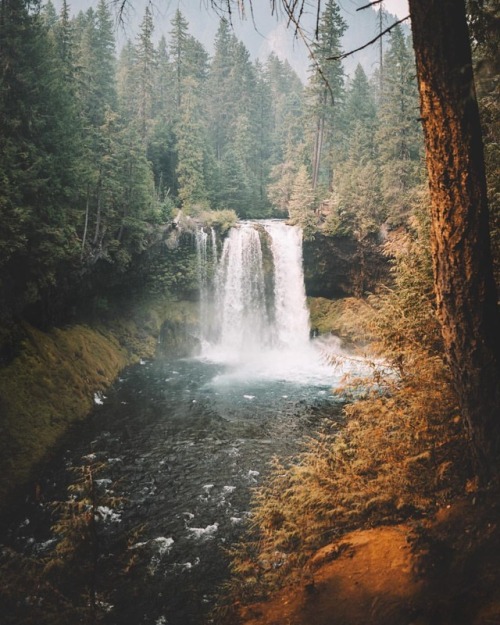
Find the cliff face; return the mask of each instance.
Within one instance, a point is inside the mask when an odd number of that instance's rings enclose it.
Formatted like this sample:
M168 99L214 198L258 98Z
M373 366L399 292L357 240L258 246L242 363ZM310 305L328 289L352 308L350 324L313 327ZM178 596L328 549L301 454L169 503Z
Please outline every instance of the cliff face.
M359 297L368 292L372 292L379 283L388 283L390 280L388 259L382 253L381 247L375 240L367 240L359 242L349 237L328 237L321 235L316 235L313 241L304 241L303 252L306 294L310 297L322 297L330 299L335 299L352 296Z

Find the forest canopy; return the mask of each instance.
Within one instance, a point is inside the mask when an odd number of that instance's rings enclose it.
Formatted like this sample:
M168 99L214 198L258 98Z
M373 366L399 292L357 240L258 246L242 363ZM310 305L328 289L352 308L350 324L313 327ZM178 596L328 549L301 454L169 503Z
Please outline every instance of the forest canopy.
M341 37L346 27L335 2L328 2L321 16L308 85L304 86L288 63L271 54L265 63L254 61L225 18L220 21L211 56L189 32L189 25L180 10L175 13L168 35L155 43L152 10L147 6L138 35L117 53L113 15L105 1L73 17L66 1L58 14L50 1L42 5L21 0L1 0L2 20L0 116L2 131L0 211L2 215L0 281L4 321L39 302L50 300L54 292L72 288L104 263L120 275L179 211L195 217L214 211L233 210L241 218L289 215L310 238L319 230L327 234L353 235L360 240L376 232L386 220L395 226L405 220L412 200L406 191L421 183L421 132L416 113L417 91L412 71L411 45L401 28L393 31L384 60L384 76L368 76L360 65L352 76L347 76L341 62L322 62L341 48ZM328 86L318 60L327 68Z

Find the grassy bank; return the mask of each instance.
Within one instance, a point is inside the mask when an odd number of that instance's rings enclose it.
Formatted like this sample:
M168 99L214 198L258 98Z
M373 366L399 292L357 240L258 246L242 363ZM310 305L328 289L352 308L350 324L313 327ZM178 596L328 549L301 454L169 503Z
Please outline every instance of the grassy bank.
M446 364L439 351L439 335L432 300L418 299L412 289L401 293L388 289L365 300L330 301L318 298L309 300L312 324L321 333L333 332L348 339L367 340L373 357L381 357L393 367L389 376L376 374L374 387L344 407L344 424L326 423L305 443L303 452L285 462L276 461L266 481L254 491L251 522L244 539L233 549L232 576L217 613L219 623L254 625L310 625L366 625L398 625L403 622L483 625L483 614L498 616L498 558L485 557L499 542L497 515L490 508L499 491L479 491L473 478L464 428ZM441 589L442 581L448 577L455 581ZM469 582L477 576L480 581L473 586Z
M321 334L328 334L332 333L337 335L348 341L358 341L363 340L363 336L359 333L359 326L353 329L352 325L348 321L350 308L353 302L358 301L353 298L345 298L333 300L321 297L308 297L307 301L310 314L310 322L311 328Z
M92 409L95 393L104 390L111 385L121 370L141 358L154 356L161 331L165 326L184 327L194 323L195 311L192 303L158 301L133 311L125 316L90 325L80 324L43 332L26 324L22 326L23 339L18 356L7 366L0 370L0 499L3 503L7 495L17 486L29 480L35 467L73 423L84 418ZM178 350L178 338L174 349Z

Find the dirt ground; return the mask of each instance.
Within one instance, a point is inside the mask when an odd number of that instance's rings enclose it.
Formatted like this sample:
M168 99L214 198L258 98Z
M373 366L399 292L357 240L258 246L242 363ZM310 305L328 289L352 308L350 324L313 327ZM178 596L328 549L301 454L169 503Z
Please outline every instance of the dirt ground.
M310 563L311 577L299 586L286 587L266 602L239 608L243 625L500 625L500 490L496 488L480 492L473 492L438 511L433 518L402 524L355 531L317 552Z

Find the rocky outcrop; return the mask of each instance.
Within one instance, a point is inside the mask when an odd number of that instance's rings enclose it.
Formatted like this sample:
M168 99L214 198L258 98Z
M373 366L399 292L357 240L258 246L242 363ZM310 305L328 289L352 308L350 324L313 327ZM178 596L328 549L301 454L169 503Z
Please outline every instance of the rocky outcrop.
M389 262L377 241L372 239L359 242L350 237L327 237L318 233L312 241L304 241L303 248L304 272L306 292L309 297L323 297L331 299L353 296L359 297L368 292L373 292L378 284L390 282Z

